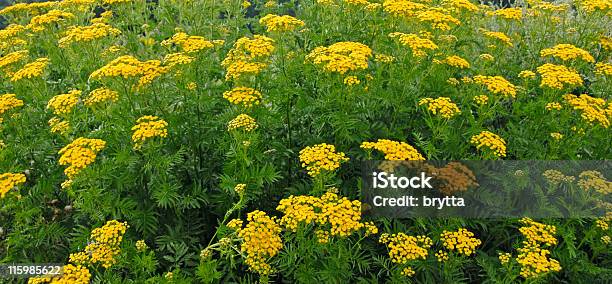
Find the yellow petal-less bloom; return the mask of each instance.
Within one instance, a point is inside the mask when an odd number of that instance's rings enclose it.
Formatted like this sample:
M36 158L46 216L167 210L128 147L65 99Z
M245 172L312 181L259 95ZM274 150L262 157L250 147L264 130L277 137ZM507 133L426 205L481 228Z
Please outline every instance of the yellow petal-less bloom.
M456 115L457 115L461 112L457 105L451 101L451 99L447 97L440 97L435 99L431 98L427 98L421 99L418 103L418 105L426 105L428 110L435 115L440 115L442 118L449 119Z
M415 2L402 0L398 1L392 0L385 0L383 3L383 10L387 13L397 17L408 18L416 16L417 12L424 10L428 7L423 4Z
M103 268L108 268L117 263L117 257L121 252L120 246L124 235L129 227L128 222L120 222L116 220L110 220L103 226L95 229L91 231L89 243L88 244L83 251L71 254L69 258L71 262L80 265L90 265L101 264Z
M296 29L304 26L305 24L304 22L291 16L287 15L281 16L272 14L268 14L260 19L259 23L267 27L267 32L281 32L292 31Z
M181 50L186 53L194 53L215 47L216 46L224 44L224 41L212 41L208 40L201 36L195 36L189 35L183 32L178 32L169 39L162 41L161 45L166 47L170 47L173 45L179 46Z
M299 154L300 161L307 171L310 176L314 177L324 172L332 172L339 168L341 163L348 161L350 159L341 152L336 152L335 146L329 144L323 143L312 146L309 146L301 150Z
M551 56L562 60L567 61L575 59L581 59L586 62L593 63L596 61L591 54L587 51L570 44L559 44L551 48L547 48L540 51L540 56L542 57Z
M483 29L482 32L486 37L494 39L503 43L511 47L513 46L512 39L504 33L502 32L492 31L488 31Z
M606 102L604 99L592 97L586 94L582 94L578 96L571 94L567 94L562 97L575 110L580 111L582 118L586 121L591 124L598 124L607 129L610 125L609 117L610 115L606 108Z
M473 77L473 81L478 84L486 86L488 91L494 94L501 94L507 97L515 98L517 91L515 86L511 83L501 76L488 76L478 75Z
M459 25L462 23L458 19L450 15L446 9L440 8L430 8L430 9L423 11L417 13L416 18L421 22L430 23L432 29L446 31L451 29L451 25Z
M233 119L229 122L227 127L228 131L238 130L242 130L246 132L249 132L255 130L258 126L255 119L250 116L246 114L240 114L235 118Z
M70 113L79 101L79 98L83 91L77 90L72 90L67 93L55 96L47 102L47 108L52 110L55 115L64 115Z
M536 77L536 76L535 72L528 70L522 70L518 75L519 78L528 79L532 79Z
M462 69L466 69L470 67L470 63L466 60L463 58L456 55L451 55L453 56L449 56L442 60L434 60L435 63L439 63Z
M595 74L603 76L612 76L612 64L608 63L598 62L595 66Z
M45 14L36 16L32 18L26 28L34 32L40 32L45 30L49 26L53 24L59 24L64 23L69 20L75 18L74 14L65 11L59 10L51 10Z
M368 60L373 54L372 50L367 45L356 42L338 42L327 47L323 46L317 47L307 55L306 59L315 64L322 66L323 70L327 72L334 73L344 74L350 71L364 70L368 68Z
M472 136L470 140L470 143L476 146L477 149L485 148L491 151L495 156L500 157L506 157L506 144L505 140L498 135L487 131L482 131L480 134Z
M510 20L521 20L523 16L523 13L521 8L506 8L502 9L499 9L494 11L488 12L487 11L487 15L495 16Z
M458 231L443 231L441 235L441 241L446 249L450 251L456 251L460 254L468 256L472 255L475 251L476 247L482 244L482 243L479 239L474 237L474 233L471 232L461 227Z
M69 130L70 129L70 125L68 121L62 121L61 119L57 117L52 117L48 122L48 123L51 128L51 132L54 133L66 134Z
M379 139L375 142L363 142L360 147L363 149L374 149L379 151L385 154L385 160L401 160L416 161L425 160L423 156L413 147L407 143L401 142L385 139Z
M433 245L433 241L428 237L423 235L417 236L410 236L401 232L399 233L390 235L386 233L381 234L379 241L387 246L389 257L393 263L400 264L405 264L411 261L418 260L425 260L429 254L428 249Z
M75 140L63 148L57 153L61 155L59 162L60 165L68 165L64 172L68 178L72 180L79 172L95 161L97 155L106 145L105 141L98 139L91 139L80 137Z
M269 57L275 49L274 44L274 40L268 37L260 35L256 35L252 37L254 38L244 37L237 40L221 64L226 70L225 80L238 80L244 75L257 75L268 66L268 61Z
M26 181L26 177L24 174L18 173L2 173L4 174L0 174L0 199L4 198L8 191L12 189L25 183Z
M5 95L0 95L0 117L9 111L15 108L20 107L24 105L23 101L17 98L15 94L3 94Z
M58 276L50 277L52 276L45 276L29 278L27 283L30 284L48 283L55 284L89 284L92 276L89 270L86 266L78 265L68 264L61 267L62 274Z
M84 105L89 107L106 102L115 102L119 99L119 95L118 92L112 90L107 88L99 88L90 92L88 96L84 101Z
M39 58L32 62L25 65L19 70L14 73L11 78L11 82L15 82L24 79L28 79L38 77L40 77L49 63L49 58Z
M249 267L249 269L262 275L268 275L273 271L271 266L266 262L269 258L273 257L279 253L283 246L282 240L280 236L281 228L277 223L276 218L271 218L264 212L257 210L247 214L247 223L245 227L239 230L238 235L242 238L241 251L246 254L246 258L245 262Z
M89 26L76 26L70 27L62 38L58 40L58 45L63 48L68 46L73 43L86 42L90 42L102 38L116 36L122 33L121 31L107 24L103 23L95 23Z
M583 85L583 80L580 75L574 70L562 65L558 65L547 63L537 68L537 72L541 75L542 79L540 86L555 89L561 90L565 88L579 86Z
M164 138L168 136L168 132L167 129L168 123L162 119L156 116L143 116L137 120L137 124L130 129L133 131L132 137L132 141L136 150L141 149L145 142L150 139L156 137Z
M421 38L414 34L406 34L398 32L395 32L388 35L393 38L398 38L398 40L402 45L407 46L412 50L413 56L418 57L422 57L426 55L426 51L434 50L439 48L434 42L429 39L425 38Z
M240 105L244 107L251 107L254 105L259 105L262 95L258 90L252 88L246 87L236 87L231 90L224 92L223 97L231 103L235 105Z

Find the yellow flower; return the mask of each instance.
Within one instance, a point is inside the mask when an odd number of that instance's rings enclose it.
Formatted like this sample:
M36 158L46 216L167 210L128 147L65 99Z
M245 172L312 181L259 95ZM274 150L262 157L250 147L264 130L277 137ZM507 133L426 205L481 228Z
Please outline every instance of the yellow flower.
M430 98L426 98L422 99L418 102L418 105L427 105L428 110L435 115L439 114L442 118L449 119L456 115L460 114L461 112L455 103L452 102L450 98L446 97L440 97L435 99Z
M416 273L412 267L406 267L401 271L401 275L405 276L410 277L414 276Z
M360 147L363 149L374 149L384 153L386 160L400 160L417 161L426 160L415 148L408 144L404 142L399 142L386 139L378 139L377 142L363 142Z
M581 94L580 96L576 96L571 94L567 94L563 96L563 97L567 103L571 106L576 110L581 112L581 117L589 123L597 123L603 127L607 129L610 125L609 117L610 115L606 108L606 102L604 99L592 97L586 94Z
M350 86L356 85L362 82L355 76L347 76L343 81L345 85Z
M118 92L111 90L107 88L99 88L90 92L88 96L84 101L84 105L89 107L105 102L112 101L110 102L115 102L118 100L119 96Z
M482 31L485 36L499 41L509 46L513 46L512 39L504 33L502 32L488 31L483 29Z
M486 86L489 91L494 94L501 94L506 97L510 97L515 98L517 92L516 87L501 76L486 76L478 75L473 77L474 82L478 84Z
M58 42L59 47L65 48L66 47L73 43L82 42L90 42L101 38L120 35L121 31L107 24L103 23L95 23L89 26L74 26L69 28L64 37L60 38Z
M244 37L237 40L221 64L226 70L225 80L236 80L245 75L258 75L262 70L268 66L267 60L275 49L273 39L260 35L256 35L252 38Z
M580 86L583 84L583 80L580 75L574 70L562 65L556 65L547 63L537 68L537 72L542 76L541 87L546 87L560 90L569 87Z
M192 36L187 34L183 32L178 32L169 39L162 41L161 45L166 47L170 47L174 45L178 46L183 52L190 53L194 53L215 47L217 45L222 45L225 41L210 41L201 36Z
M309 146L301 150L299 154L299 158L302 164L302 167L305 167L310 176L314 177L324 172L332 172L339 168L340 164L349 160L343 152L336 152L335 146L324 143L311 146Z
M385 0L383 3L383 9L385 12L397 17L410 18L416 16L417 12L418 12L427 8L427 6L420 3L402 0L397 1L395 0Z
M488 131L482 131L480 134L472 136L470 140L470 143L476 146L477 149L485 148L493 152L494 155L498 157L506 157L506 143L504 139L497 135Z
M72 284L89 284L92 275L87 267L79 265L68 264L61 267L62 274L58 276L51 277L49 276L45 276L29 278L27 283L30 284L48 283L57 284L69 283Z
M57 117L52 117L48 122L48 123L51 128L51 132L54 133L66 134L69 131L70 125L68 121L63 121L59 118Z
M562 109L562 105L560 103L556 102L551 102L546 104L545 109L549 111L556 110L560 110Z
M532 79L536 77L536 75L533 71L527 70L522 70L518 75L518 77L525 79Z
M403 45L409 47L412 51L413 56L418 57L422 57L426 55L426 50L434 50L439 48L434 42L430 40L425 38L421 38L414 34L406 34L398 32L395 32L388 35L393 38L398 38L398 41Z
M44 31L47 26L51 26L54 24L61 24L67 21L67 20L75 18L74 14L67 12L59 10L50 10L48 13L41 15L36 16L32 18L26 28L34 32L39 32Z
M520 8L505 8L503 9L499 9L491 12L487 12L487 15L497 16L505 19L514 20L521 20L523 15L522 14L522 9Z
M47 104L47 108L52 110L55 115L64 115L70 113L79 101L79 98L83 91L77 90L72 90L67 93L55 96L49 100Z
M554 133L550 133L550 135L553 139L557 140L561 140L563 137L563 135L562 134L557 132L552 132Z
M145 251L148 247L144 240L139 240L137 241L135 246L136 246L137 251L141 252Z
M0 57L0 70L4 70L6 72L10 74L6 74L10 76L11 70L9 67L14 64L21 61L27 57L30 51L26 50L20 50L18 51L12 52Z
M133 131L132 140L134 144L134 149L141 149L145 142L150 139L156 137L164 138L168 136L168 132L167 129L168 123L162 119L161 119L156 116L143 116L137 120L137 124L130 129Z
M0 95L0 117L4 114L13 109L24 105L23 101L19 99L17 99L15 94L3 94L5 95ZM1 124L1 119L0 122Z
M304 22L293 17L288 15L281 16L272 14L268 14L260 19L259 23L267 27L267 32L281 32L292 31L296 29L304 26L305 24Z
M478 238L474 238L474 233L471 232L464 228L461 228L456 231L448 231L444 230L440 237L444 247L451 251L456 251L460 254L468 256L472 255L475 251L476 247L482 244L482 243Z
M454 55L453 56L449 56L446 58L436 62L434 59L434 62L439 63L437 62L444 64L454 67L462 69L466 69L470 67L470 63L466 60L458 56Z
M612 3L609 2L611 1L601 0L580 0L582 1L577 1L575 2L579 3L579 7L589 13L592 13L598 11L606 12L612 9Z
M588 51L582 49L570 44L559 44L551 48L547 48L540 51L540 56L543 57L550 56L561 59L561 60L566 61L576 59L581 59L587 62L593 63L595 60L589 53Z
M612 64L600 62L597 62L595 66L595 74L603 76L612 76Z
M382 234L378 241L386 245L389 251L388 254L392 262L398 264L405 264L411 261L418 260L424 260L428 255L428 250L433 244L432 240L426 236L410 236L401 232L399 233L390 235L386 233Z
M316 48L307 55L306 59L317 65L322 65L324 71L342 74L352 71L364 70L368 68L368 59L373 55L371 49L366 45L356 42L338 42L327 47L321 46Z
M25 183L26 181L26 177L24 174L18 173L2 173L4 174L0 174L0 199L4 198L8 191L12 189Z
M447 13L446 9L440 8L430 8L430 9L423 11L417 13L416 18L421 22L429 22L433 29L438 29L444 31L451 30L451 25L460 25L461 23L459 20Z
M474 102L479 105L487 105L489 100L488 96L484 95L478 95L473 98L473 100Z
M15 82L26 78L28 79L38 77L42 75L49 62L49 58L39 58L32 62L25 65L19 70L13 74L11 78L11 82Z
M129 227L128 222L120 222L116 220L110 220L103 226L99 228L95 228L90 235L90 240L84 250L85 251L70 254L70 262L80 265L94 265L100 263L104 268L108 268L117 263L117 256L121 253L120 246L124 235ZM137 242L137 248L146 249L146 245L143 240L139 245Z
M240 114L229 122L227 127L228 131L239 130L239 129L245 131L245 132L249 132L257 128L258 126L255 119L250 116L246 114Z
M275 218L271 218L261 211L257 210L247 214L247 225L237 233L242 238L241 251L246 254L246 258L245 262L249 267L249 269L262 275L267 275L272 272L272 268L267 262L268 259L277 255L284 245L280 236L281 228L277 223Z
M510 261L511 257L511 254L509 253L501 253L500 251L498 258L501 264L506 264Z
M235 105L241 105L244 107L251 107L254 105L259 105L262 95L258 90L252 88L246 87L236 87L231 90L223 93L223 97L231 103Z
M71 180L82 170L95 161L97 155L106 145L105 141L98 139L91 139L80 137L75 140L63 148L57 153L61 155L59 162L60 165L68 165L64 172L69 179Z
M479 58L485 61L494 61L495 59L496 58L493 55L489 54L484 53L486 54L481 54L480 53Z

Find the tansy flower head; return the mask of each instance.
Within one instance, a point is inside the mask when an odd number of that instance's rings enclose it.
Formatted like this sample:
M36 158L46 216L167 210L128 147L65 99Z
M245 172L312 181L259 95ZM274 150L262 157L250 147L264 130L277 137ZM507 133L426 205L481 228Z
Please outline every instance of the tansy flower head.
M151 138L156 137L164 138L168 136L168 132L167 129L168 123L162 119L156 116L143 116L137 120L137 124L130 129L133 131L132 140L134 143L134 149L141 149L144 143Z
M4 174L0 174L0 199L4 198L8 191L12 189L25 183L26 181L26 177L24 174L18 173L2 173Z
M478 84L486 86L489 91L494 94L501 94L507 97L515 98L517 91L515 86L501 76L488 76L478 75L473 77L474 82Z
M477 149L485 148L491 151L495 156L500 157L506 157L506 144L505 140L496 134L492 133L488 131L482 131L480 134L472 136L470 140L470 143L476 146Z
M269 14L259 19L259 23L267 27L267 32L282 32L291 31L304 26L304 22L293 17L288 15L281 16L272 14Z
M475 238L473 233L461 227L458 231L445 231L440 235L443 246L447 249L451 251L456 251L460 254L468 256L472 255L475 251L476 247L482 244L482 243L479 239Z
M15 82L23 79L27 79L39 77L42 75L49 62L49 58L39 58L32 62L25 65L19 70L14 73L11 78L11 82Z
M380 139L375 142L363 142L360 147L363 149L374 149L383 152L386 160L415 160L417 161L424 160L424 158L415 148L408 144L404 142L399 142L386 139Z
M262 95L258 90L252 88L246 87L236 87L231 90L223 93L223 97L231 103L235 105L240 105L244 107L251 107L254 105L259 105Z
M354 71L363 70L368 68L368 60L373 54L371 49L366 45L355 42L338 42L327 47L321 46L316 48L307 55L306 59L314 63L314 64L322 66L324 71L344 74L350 71Z
M112 90L107 88L99 88L90 92L88 96L84 101L84 105L89 107L100 104L106 102L115 102L118 100L119 96L118 92Z
M397 38L401 45L408 46L412 51L413 56L418 57L422 57L426 55L426 51L434 50L439 48L434 42L429 39L425 38L421 38L414 34L406 34L398 32L395 32L388 35L393 38Z
M258 126L255 119L250 116L246 114L240 114L229 122L227 127L228 131L237 130L239 129L245 131L245 132L249 132L257 128Z
M323 143L312 146L308 146L300 151L299 156L302 166L306 168L310 176L314 177L324 172L332 172L339 168L340 164L349 160L343 152L336 152L335 146L329 144Z
M442 60L434 61L434 62L448 65L454 67L462 69L465 69L470 67L470 63L466 60L458 56L454 55L446 58Z
M443 118L448 119L453 117L461 112L455 103L452 102L450 98L446 97L440 97L435 99L429 98L425 98L420 100L418 104L421 105L426 105L428 110L435 115L439 115Z
M596 60L590 55L588 51L582 49L570 44L559 44L551 48L547 48L540 51L540 56L542 57L551 56L562 60L567 61L575 59L581 59L587 62L592 63Z
M258 210L248 213L247 218L248 222L244 228L239 231L238 236L242 238L241 251L246 254L245 262L249 267L249 269L263 275L267 275L272 272L272 268L267 262L268 259L277 255L283 246L282 240L280 236L281 228L277 223L275 218L271 218L261 211Z
M47 108L52 110L55 115L64 115L70 113L79 101L79 98L83 91L77 90L72 90L67 93L55 96L48 101Z
M24 105L23 101L19 99L17 99L15 94L3 94L5 95L0 95L0 117L4 114L13 109Z
M537 68L537 72L541 75L542 79L540 86L560 90L569 87L581 86L583 84L583 80L580 75L574 70L562 65L558 65L547 63Z
M68 165L64 172L70 179L74 178L76 174L94 162L98 152L105 148L106 142L99 139L89 139L80 137L75 140L63 148L58 152L61 156L59 160L59 165Z
M117 36L117 35L121 34L121 31L107 24L103 23L95 23L89 26L76 26L70 27L63 37L58 41L58 45L63 48L68 46L73 43L82 42L90 42L101 38Z

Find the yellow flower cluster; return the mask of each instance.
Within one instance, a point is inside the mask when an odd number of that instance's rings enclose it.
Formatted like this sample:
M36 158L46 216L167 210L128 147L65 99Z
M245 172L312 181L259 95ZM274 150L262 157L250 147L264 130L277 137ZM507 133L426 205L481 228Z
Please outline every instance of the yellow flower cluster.
M608 76L612 76L612 64L600 62L597 62L595 66L595 72L597 75Z
M103 226L99 228L95 228L90 235L90 240L88 244L82 252L74 253L70 255L70 262L81 265L97 264L100 263L105 268L109 268L117 262L116 256L120 254L120 246L123 239L123 236L129 227L128 222L120 222L116 220L110 220Z
M61 270L62 274L59 276L50 277L50 276L37 277L29 278L27 283L30 284L48 283L53 284L89 284L92 275L87 267L79 265L68 264L63 266Z
M276 209L284 213L279 223L292 232L297 232L301 226L315 225L319 241L325 243L329 241L329 237L337 236L342 237L347 237L359 230L364 229L367 235L378 233L378 228L371 222L361 222L361 202L357 200L350 200L344 197L340 197L335 193L331 192L327 192L320 197L308 196L291 196L280 201Z
M549 169L545 171L544 171L542 175L550 184L555 185L559 184L560 183L570 183L574 181L575 177L571 176L567 176L557 170Z
M178 46L184 52L189 53L193 53L212 48L216 46L225 44L223 40L214 40L210 41L201 36L191 36L186 33L182 32L178 32L169 39L162 41L160 45L167 47L174 45Z
M0 117L4 114L13 109L24 105L23 101L17 98L15 94L3 94L5 95L0 95Z
M238 230L238 235L242 238L241 251L247 254L245 262L251 270L263 275L267 275L272 272L272 268L267 262L268 259L277 255L283 246L282 240L280 236L281 228L277 223L276 218L271 218L264 212L257 210L252 212L248 213L247 218L248 224L243 228Z
M378 139L377 142L363 142L360 147L363 149L374 149L380 151L385 154L385 159L390 161L399 160L418 161L425 160L423 156L412 146L404 142L399 142L386 139Z
M473 100L475 103L482 106L483 105L487 105L489 99L487 95L478 95L474 97Z
M340 167L340 164L349 160L343 152L336 152L335 146L329 144L323 143L312 146L308 146L300 151L299 156L302 166L306 168L310 176L314 177L324 172L331 172Z
M306 59L311 61L317 65L322 65L324 70L328 72L332 72L344 74L350 71L354 71L363 70L368 68L368 60L373 54L371 49L367 45L356 42L338 42L327 47L323 46L317 47L307 55Z
M26 177L24 174L18 173L2 173L4 174L0 174L0 199L4 198L8 191L26 182Z
M49 58L39 58L32 62L25 65L19 70L13 74L11 78L11 82L15 82L21 80L25 78L29 79L31 78L40 77L43 73L49 62Z
M134 149L138 150L141 149L145 142L149 139L156 137L164 138L168 136L168 132L167 129L168 123L162 119L156 116L147 116L142 117L137 120L136 125L131 128L133 132L132 137L132 141L134 144Z
M260 73L268 65L266 61L275 49L273 39L260 35L256 35L252 38L244 37L237 40L234 44L232 48L228 53L226 57L222 62L221 65L226 68L226 80L239 79L244 74L248 74L255 75Z
M343 81L344 84L348 86L351 86L356 85L361 83L361 81L355 76L347 76Z
M536 77L536 75L533 71L527 70L522 70L518 75L519 78L528 79L532 79Z
M423 235L417 236L410 236L401 232L396 234L391 234L383 233L379 239L380 243L386 244L389 251L388 253L390 258L393 263L401 264L405 264L411 261L420 259L424 260L428 255L428 249L433 245L433 241L428 237Z
M425 22L430 23L433 29L438 29L444 31L451 30L451 25L460 25L461 23L459 20L447 13L446 9L440 8L430 8L430 9L423 11L417 13L416 18L421 22Z
M440 60L434 59L434 63L443 64L462 69L465 69L470 67L470 63L466 60L465 59L455 55L451 56L449 56L442 60Z
M449 253L441 250L439 250L439 251L435 253L435 257L436 257L438 262L444 262L448 260L449 260Z
M383 3L383 10L387 13L397 17L410 18L416 16L417 12L418 12L427 8L427 6L423 4L415 2L403 0L395 1L397 0L385 0Z
M510 97L515 98L517 91L515 86L511 83L501 76L488 76L478 75L473 77L474 82L478 84L486 86L488 91L494 94L501 94L506 97Z
M9 78L12 74L12 68L9 68L16 63L21 61L27 57L29 53L27 50L20 50L18 51L12 52L0 57L0 70L4 71Z
M479 7L468 0L444 0L442 4L447 7L452 11L457 12L465 11L469 13L472 13L480 11Z
M150 83L156 78L164 74L168 71L167 67L162 66L161 61L155 60L141 61L132 56L125 55L117 58L92 73L89 78L95 80L100 80L106 78L120 77L124 79L139 77L138 86L140 87Z
M377 62L386 63L392 63L394 60L395 62L395 57L390 55L382 54L377 54L374 56L374 60Z
M260 19L259 23L267 27L267 32L281 32L292 31L296 29L304 26L305 24L304 22L291 16L287 15L281 16L272 14L268 14Z
M68 121L62 121L60 118L56 117L52 117L48 122L48 123L51 128L51 132L54 133L66 134L68 131L70 127L70 125Z
M499 41L509 46L513 46L512 39L508 36L505 33L501 32L492 31L482 30L483 33L486 37L494 39Z
M511 254L509 253L501 253L500 251L498 258L501 264L506 264L510 261L511 257Z
M579 176L579 180L577 183L582 189L587 190L594 190L604 195L612 193L612 183L605 178L601 172L595 171L583 171Z
M241 184L237 184L234 188L234 190L237 194L242 195L243 195L245 191L247 186L246 184L240 183Z
M144 240L138 240L135 245L137 250L137 251L142 252L148 249L148 245L146 244Z
M120 35L122 31L109 25L104 23L95 23L89 26L75 26L71 27L67 30L65 36L58 40L58 45L63 48L68 46L73 43L82 42L90 42L101 38Z
M418 57L422 57L426 55L426 50L434 50L439 47L432 41L430 39L418 37L416 34L406 34L398 32L395 32L388 35L393 38L398 38L398 40L402 45L407 46L412 50L413 56Z
M540 56L543 57L550 56L561 59L561 60L566 61L576 59L581 59L587 62L593 63L595 60L588 51L582 49L570 44L559 44L551 48L547 48L540 51Z
M26 28L34 32L39 32L44 31L47 26L51 26L53 24L60 24L66 22L67 20L75 18L74 14L60 10L54 10L51 10L45 14L39 15L32 18Z
M488 131L482 131L480 134L472 136L469 142L474 145L479 149L484 147L493 152L494 155L498 157L506 157L506 144L505 140L496 134L492 133Z
M574 70L562 65L557 65L549 63L544 64L544 65L537 67L537 72L542 76L541 87L547 87L560 90L566 87L580 86L583 84L583 80L579 74Z
M249 132L257 128L258 126L255 119L250 116L246 114L240 114L235 118L233 119L229 122L227 127L228 131L237 130L237 129L241 129L246 132Z
M99 88L90 92L88 96L84 101L84 105L87 106L91 106L105 102L110 101L115 102L118 100L119 96L118 92L112 90L107 88Z
M560 103L556 102L551 102L546 104L545 109L549 111L556 110L560 110L562 109L562 105Z
M479 59L486 61L494 61L495 59L495 57L494 56L490 54L484 53L479 55Z
M579 1L576 1L582 9L590 13L597 12L595 11L609 12L612 8L612 3L609 2L611 1L601 0L583 0Z
M608 117L612 115L606 108L606 101L601 98L595 98L590 96L586 94L582 94L578 96L571 94L567 94L563 96L563 97L568 104L570 105L576 110L581 112L581 117L588 122L592 124L596 123L600 125L605 128L608 128L610 125L610 121Z
M522 9L520 8L503 8L505 9L500 9L493 11L487 12L487 15L500 17L505 19L514 20L521 20L523 16Z
M475 251L476 247L482 244L482 243L478 238L474 238L474 233L471 232L464 228L461 228L457 231L448 231L444 230L440 236L443 246L447 249L451 251L456 251L461 254L468 256L472 255Z
M47 104L47 108L52 110L55 115L64 115L70 113L79 101L79 98L82 93L82 91L74 89L68 92L68 93L55 96L49 100Z
M557 260L549 258L550 251L541 247L544 246L548 246L557 244L557 239L553 236L556 232L556 227L551 225L546 225L532 220L528 218L524 218L520 221L525 225L519 229L520 231L527 239L518 250L517 261L521 267L521 276L525 278L531 278L540 276L549 272L557 272L561 270L561 266Z
M58 2L52 1L46 1L44 2L22 3L17 3L8 6L1 10L0 11L0 15L12 15L14 16L18 14L23 14L27 13L32 15L36 15L41 13L42 11L53 8Z
M449 119L456 115L457 115L461 112L457 105L451 101L451 99L447 97L440 97L435 99L431 98L426 98L419 100L418 104L419 106L423 105L427 105L428 110L435 115L440 115L442 118Z
M416 273L412 267L405 267L401 272L400 274L407 277L411 277L415 275Z
M223 97L233 104L237 105L241 105L244 107L251 107L254 105L259 105L262 95L258 90L252 88L246 87L236 87L231 90L223 93Z
M64 172L69 179L71 180L82 170L95 161L97 155L106 145L105 141L98 139L91 139L80 137L75 140L63 148L57 153L61 155L59 162L60 165L68 165Z

